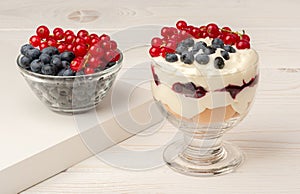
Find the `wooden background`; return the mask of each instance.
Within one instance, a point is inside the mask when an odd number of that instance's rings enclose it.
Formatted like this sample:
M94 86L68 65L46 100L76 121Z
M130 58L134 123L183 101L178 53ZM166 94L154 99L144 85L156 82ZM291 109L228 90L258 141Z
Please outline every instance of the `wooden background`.
M102 162L98 158L93 157L23 192L23 194L46 193L180 193L300 193L300 116L300 24L300 2L296 0L264 0L233 0L221 1L213 0L207 1L197 0L187 1L153 0L149 1L135 0L104 1L88 0L83 1L75 0L62 1L58 0L46 1L22 0L0 1L0 27L1 57L11 56L13 60L11 65L15 65L14 61L20 47L34 31L35 27L41 24L45 24L52 28L58 26L75 30L83 28L95 32L105 32L112 33L129 27L147 24L164 25L174 25L177 20L182 18L193 24L206 24L210 22L217 22L220 26L228 25L237 30L245 29L252 36L252 44L260 54L261 70L261 80L255 104L247 118L233 130L228 133L225 137L241 147L246 155L246 161L236 172L228 175L212 178L198 178L185 176L175 173L167 167L163 166L145 171L129 171L116 168ZM164 145L177 131L170 124L166 123L156 134L145 137L136 136L125 141L120 145L130 149L146 150ZM123 71L133 66L132 61L137 60L143 56L137 55L135 59L130 59L125 63ZM126 79L140 79L134 77Z

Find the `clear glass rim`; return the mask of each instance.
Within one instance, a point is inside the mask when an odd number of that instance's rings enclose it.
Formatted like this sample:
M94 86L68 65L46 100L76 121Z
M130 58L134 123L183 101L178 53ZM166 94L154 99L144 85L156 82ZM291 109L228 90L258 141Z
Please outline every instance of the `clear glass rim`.
M123 60L123 56L122 52L118 52L120 53L120 58L116 63L116 64L109 68L99 72L87 75L81 75L67 76L63 76L45 75L41 74L30 71L25 69L20 66L20 59L23 55L22 54L18 55L17 60L17 67L20 72L25 74L31 76L39 78L50 79L60 79L62 80L69 79L84 78L99 77L103 76L107 74L113 73L117 71L121 68L121 65Z

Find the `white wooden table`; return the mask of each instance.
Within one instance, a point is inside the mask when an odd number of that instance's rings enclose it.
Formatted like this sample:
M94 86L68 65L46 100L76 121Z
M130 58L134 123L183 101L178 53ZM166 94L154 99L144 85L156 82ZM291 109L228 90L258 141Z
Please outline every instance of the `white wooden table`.
M83 28L98 32L114 32L132 26L137 26L145 24L172 25L179 19L183 18L192 24L206 24L210 22L215 22L221 25L228 25L235 29L246 29L252 38L252 43L260 55L261 69L261 80L255 104L247 118L237 127L226 135L226 138L240 146L246 154L246 161L235 173L213 178L199 178L184 176L174 172L164 165L145 171L130 171L116 168L104 163L95 157L90 158L55 176L23 192L24 194L43 193L300 193L300 122L299 118L300 108L300 38L300 2L296 0L283 1L235 0L219 1L215 0L205 1L137 1L98 1L94 0L78 1L64 1L54 0L50 1L16 0L14 1L0 1L0 31L2 36L8 36L8 41L18 39L19 42L33 33L35 26L45 23L51 27L59 26L75 29ZM170 124L166 123L157 133L146 137L136 136L125 141L119 145L131 149L150 149L164 145L177 131ZM129 69L131 64L124 64L124 69ZM12 32L21 32L17 34L15 38Z

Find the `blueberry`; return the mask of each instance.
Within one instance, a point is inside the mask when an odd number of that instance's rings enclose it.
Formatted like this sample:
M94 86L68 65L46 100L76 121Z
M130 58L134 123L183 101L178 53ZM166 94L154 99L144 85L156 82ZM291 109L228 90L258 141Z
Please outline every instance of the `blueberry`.
M71 62L75 57L74 53L72 52L66 51L62 53L61 52L60 57L62 61L66 61Z
M221 51L221 53L222 57L226 60L229 60L230 57L228 52L226 51Z
M176 92L177 93L182 93L183 91L183 89L184 85L178 82L176 83L174 83L172 87L172 90Z
M212 45L214 48L223 48L224 46L224 42L219 38L215 38L214 40L213 38Z
M26 44L22 46L20 50L21 54L25 55L27 51L27 50L35 48L33 46L29 44Z
M181 44L179 44L176 49L176 53L181 54L184 52L188 51L188 48L186 47Z
M45 64L47 65L43 65L41 70L42 74L47 75L55 75L56 73L56 71L55 67L49 64Z
M192 82L187 82L189 83L185 83L184 86L185 90L187 90L187 93L191 93L195 92L196 88L195 84Z
M223 59L220 57L216 57L214 63L214 65L216 69L223 69L225 64Z
M67 68L70 67L70 62L66 61L60 61L62 62L62 66L63 68Z
M216 49L210 46L207 47L203 49L204 54L209 55L215 53Z
M184 40L183 39L182 44L187 47L192 47L194 44L194 40L192 38L188 38Z
M30 64L32 60L29 58L25 56L22 56L20 59L20 61L19 66L23 68L28 69L30 68Z
M67 70L65 69L66 68L62 69L58 72L57 76L63 76L64 72Z
M52 67L55 72L56 75L62 68L63 67L59 68L53 64L50 63L49 65Z
M40 59L36 59L32 61L30 65L30 67L31 71L36 73L40 73L42 68L43 64Z
M208 55L204 54L198 54L195 59L198 63L203 65L208 63L210 59Z
M39 59L45 64L46 64L50 63L51 59L50 55L43 53L39 56Z
M27 56L29 58L34 59L38 59L41 54L41 53L39 49L34 48L32 49L27 50L27 53L26 51L25 56Z
M182 62L184 62L186 64L192 64L194 61L194 55L190 52L184 52L183 54L182 52L181 58L180 58Z
M75 72L74 72L70 69L69 68L65 70L63 74L63 76L74 76L75 74Z
M55 58L52 57L50 64L54 66L58 69L59 69L63 68L62 61L61 62L60 58L54 57Z
M111 61L112 62L108 62L106 66L106 68L109 68L115 65L116 63L117 62L113 62Z
M224 45L224 50L230 53L235 53L236 51L232 46L228 45L226 45L225 47Z
M178 58L176 54L172 53L168 53L166 56L166 61L170 62L174 62L178 61Z
M198 41L200 42L196 42L193 47L192 51L197 51L197 53L200 49L204 49L208 46L207 45L205 42L202 41Z
M94 69L95 73L101 72L103 69L102 67L98 67Z
M55 54L51 56L53 57L51 58L56 58L61 59L61 56L57 54Z
M43 53L47 54L51 56L57 54L59 54L59 52L57 48L55 47L46 47L48 48L44 48L42 51L42 53Z
M76 71L76 76L80 76L85 75L84 71L82 70L77 72Z

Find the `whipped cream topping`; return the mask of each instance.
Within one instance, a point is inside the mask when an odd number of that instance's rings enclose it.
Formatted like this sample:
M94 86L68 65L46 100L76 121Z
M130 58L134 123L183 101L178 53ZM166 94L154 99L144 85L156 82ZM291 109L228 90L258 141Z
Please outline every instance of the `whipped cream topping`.
M205 65L202 65L196 62L196 60L191 64L187 64L183 63L180 59L176 62L168 62L161 56L151 58L162 68L160 69L166 71L174 76L183 76L188 79L189 78L194 84L199 85L207 89L214 90L220 88L225 85L232 84L241 86L243 83L243 79L246 83L253 78L256 74L258 62L258 55L254 49L247 49L239 50L234 46L232 47L236 49L236 53L229 53L230 59L228 60L224 60L225 64L224 69L216 69L214 66L214 59L217 57L221 57L221 50L223 49L218 48L214 54L209 55L210 59L209 63ZM210 46L213 39L211 38L207 38L203 39L194 39L198 42L201 41L205 42ZM220 85L214 85L218 82L209 80L219 79L219 83L224 82ZM203 78L202 80L201 78L193 79L193 78L198 76ZM201 49L196 55L202 53ZM180 58L179 54L177 58Z

